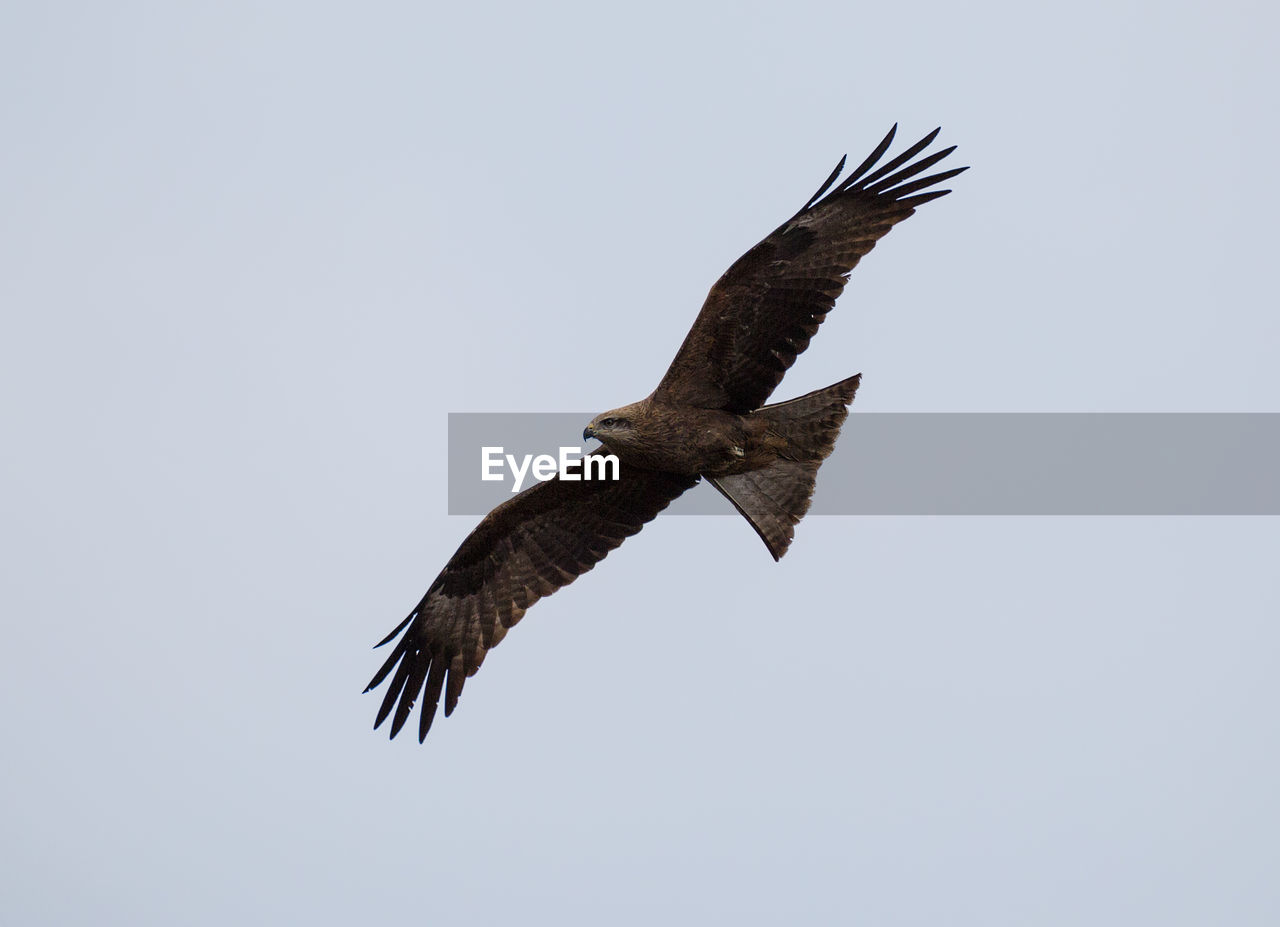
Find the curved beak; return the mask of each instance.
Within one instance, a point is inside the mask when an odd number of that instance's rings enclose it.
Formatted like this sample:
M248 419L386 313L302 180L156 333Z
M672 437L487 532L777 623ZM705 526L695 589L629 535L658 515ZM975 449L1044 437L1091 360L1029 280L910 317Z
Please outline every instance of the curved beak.
M589 424L583 431L583 439L586 440L598 437L592 425Z

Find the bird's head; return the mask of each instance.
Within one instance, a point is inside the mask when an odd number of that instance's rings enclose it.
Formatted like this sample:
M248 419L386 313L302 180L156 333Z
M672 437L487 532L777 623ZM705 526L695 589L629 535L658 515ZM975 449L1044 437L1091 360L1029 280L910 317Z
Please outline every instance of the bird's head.
M625 446L635 432L636 412L634 404L603 413L595 417L586 427L583 432L584 440L592 438L599 440L608 447Z

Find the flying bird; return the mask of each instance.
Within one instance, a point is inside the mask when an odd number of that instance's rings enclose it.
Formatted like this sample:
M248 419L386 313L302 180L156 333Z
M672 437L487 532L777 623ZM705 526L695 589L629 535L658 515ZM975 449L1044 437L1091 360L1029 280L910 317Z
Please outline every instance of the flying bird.
M582 575L703 477L722 493L754 528L776 560L788 550L796 525L808 509L818 468L831 452L860 381L860 374L785 403L764 404L835 304L855 266L894 225L912 215L917 207L951 191L933 187L967 169L962 167L918 177L954 151L954 146L921 157L940 129L880 166L896 132L896 124L868 157L843 180L844 157L806 205L734 263L715 284L664 378L649 397L594 417L583 433L620 459L619 479L552 479L534 485L495 508L463 542L410 614L377 647L401 637L364 691L391 679L376 717L375 729L391 716L390 737L397 736L421 696L418 739L425 740L443 694L446 717L454 711L466 680L532 605Z

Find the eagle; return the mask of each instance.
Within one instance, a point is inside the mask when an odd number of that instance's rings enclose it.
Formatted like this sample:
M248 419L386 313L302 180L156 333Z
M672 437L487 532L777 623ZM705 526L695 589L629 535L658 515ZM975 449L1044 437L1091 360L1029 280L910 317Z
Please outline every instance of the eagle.
M951 192L935 186L967 169L960 167L920 176L955 150L950 147L922 156L940 128L881 165L897 131L896 124L861 164L844 178L845 157L801 209L735 262L715 284L663 379L649 397L596 416L584 429L583 439L597 438L602 446L550 480L535 484L497 507L468 535L412 611L376 647L400 638L364 691L371 691L391 677L373 727L391 718L390 737L396 737L421 697L418 738L425 740L443 694L446 717L454 711L466 681L534 603L577 579L703 477L725 496L757 532L776 561L788 550L797 524L808 509L818 468L831 452L859 384L860 374L787 402L764 404L835 304L855 266L893 226L912 215L917 207ZM580 479L592 456L608 452L619 459L618 479Z

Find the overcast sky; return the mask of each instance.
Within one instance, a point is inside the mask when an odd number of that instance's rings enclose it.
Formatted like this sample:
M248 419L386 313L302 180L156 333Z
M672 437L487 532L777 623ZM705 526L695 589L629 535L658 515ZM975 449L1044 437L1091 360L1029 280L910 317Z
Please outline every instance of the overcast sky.
M369 648L407 612L476 520L446 515L445 438L449 411L601 411L645 396L659 380L715 278L810 195L843 152L859 160L896 120L906 144L938 125L969 170L865 259L826 325L775 395L784 399L863 371L858 412L1278 411L1276 15L1260 3L931 3L566 6L557 4L7 3L0 10L0 411L2 415L0 920L14 924L687 924L1266 925L1280 923L1279 520L1271 518L810 517L780 565L739 517L661 518L582 580L529 612L422 745L370 730L378 700L360 692L382 659Z

